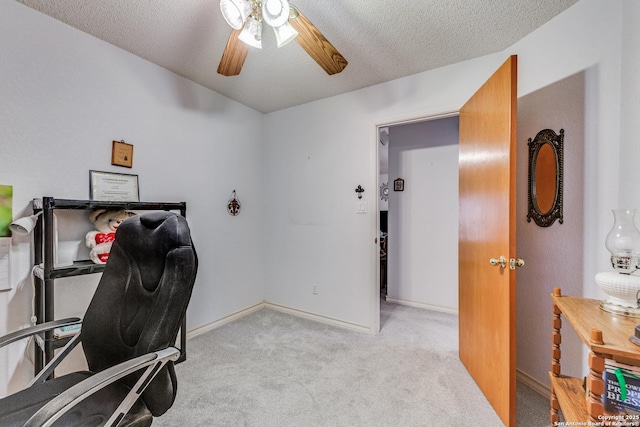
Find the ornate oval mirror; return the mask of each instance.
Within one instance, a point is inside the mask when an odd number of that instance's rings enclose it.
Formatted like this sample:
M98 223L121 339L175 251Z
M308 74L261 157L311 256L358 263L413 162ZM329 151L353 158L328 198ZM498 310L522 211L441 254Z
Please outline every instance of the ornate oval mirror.
M551 226L557 220L563 224L563 148L564 130L561 129L559 135L550 129L544 129L538 133L534 139L528 138L529 154L528 183L528 208L527 221L530 222L532 218L538 226L545 227Z

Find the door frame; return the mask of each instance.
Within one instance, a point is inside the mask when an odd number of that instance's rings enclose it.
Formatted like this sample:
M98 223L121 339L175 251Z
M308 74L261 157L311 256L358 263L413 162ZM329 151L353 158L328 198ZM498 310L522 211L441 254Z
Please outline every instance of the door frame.
M375 335L380 331L380 262L379 237L380 220L379 215L379 205L378 190L381 184L380 179L379 128L406 125L419 122L436 120L459 116L460 112L459 109L444 109L440 112L433 112L422 115L412 115L401 118L377 120L372 127L374 136L371 139L373 143L371 147L371 157L374 163L371 168L375 175L371 181L376 184L373 192L375 201L372 205L372 209L375 219L374 219L369 241L373 243L371 254L373 273L372 275L373 281L370 291L370 317L369 326L370 334Z

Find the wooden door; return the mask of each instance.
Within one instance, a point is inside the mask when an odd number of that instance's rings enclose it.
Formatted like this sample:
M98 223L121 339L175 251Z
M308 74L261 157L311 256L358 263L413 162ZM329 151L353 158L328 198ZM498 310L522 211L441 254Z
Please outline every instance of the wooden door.
M512 55L460 110L459 196L460 200L459 225L459 354L461 360L506 426L515 426L515 409L516 387L515 378L516 348L515 344L516 318L515 270L510 269L509 258L515 258L515 189L517 93L517 58ZM498 259L502 256L506 261L505 267L491 265L490 258Z

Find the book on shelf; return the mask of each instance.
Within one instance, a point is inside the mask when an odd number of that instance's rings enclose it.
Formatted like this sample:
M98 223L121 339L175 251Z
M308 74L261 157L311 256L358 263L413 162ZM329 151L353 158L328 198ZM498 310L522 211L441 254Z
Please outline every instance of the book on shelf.
M611 360L607 360L605 364L605 370L603 373L605 388L602 398L605 414L609 415L624 414L640 415L640 367L624 364Z

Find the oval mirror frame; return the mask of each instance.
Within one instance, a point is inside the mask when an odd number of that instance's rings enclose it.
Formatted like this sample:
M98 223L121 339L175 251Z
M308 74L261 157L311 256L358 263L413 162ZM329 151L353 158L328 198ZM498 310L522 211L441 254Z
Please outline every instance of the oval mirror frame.
M552 129L544 129L539 132L534 139L528 138L529 153L528 172L528 208L527 219L528 223L533 219L538 226L549 227L557 220L561 225L563 221L563 152L564 128L557 135ZM555 167L544 167L550 162L555 163ZM540 200L538 196L543 196Z

